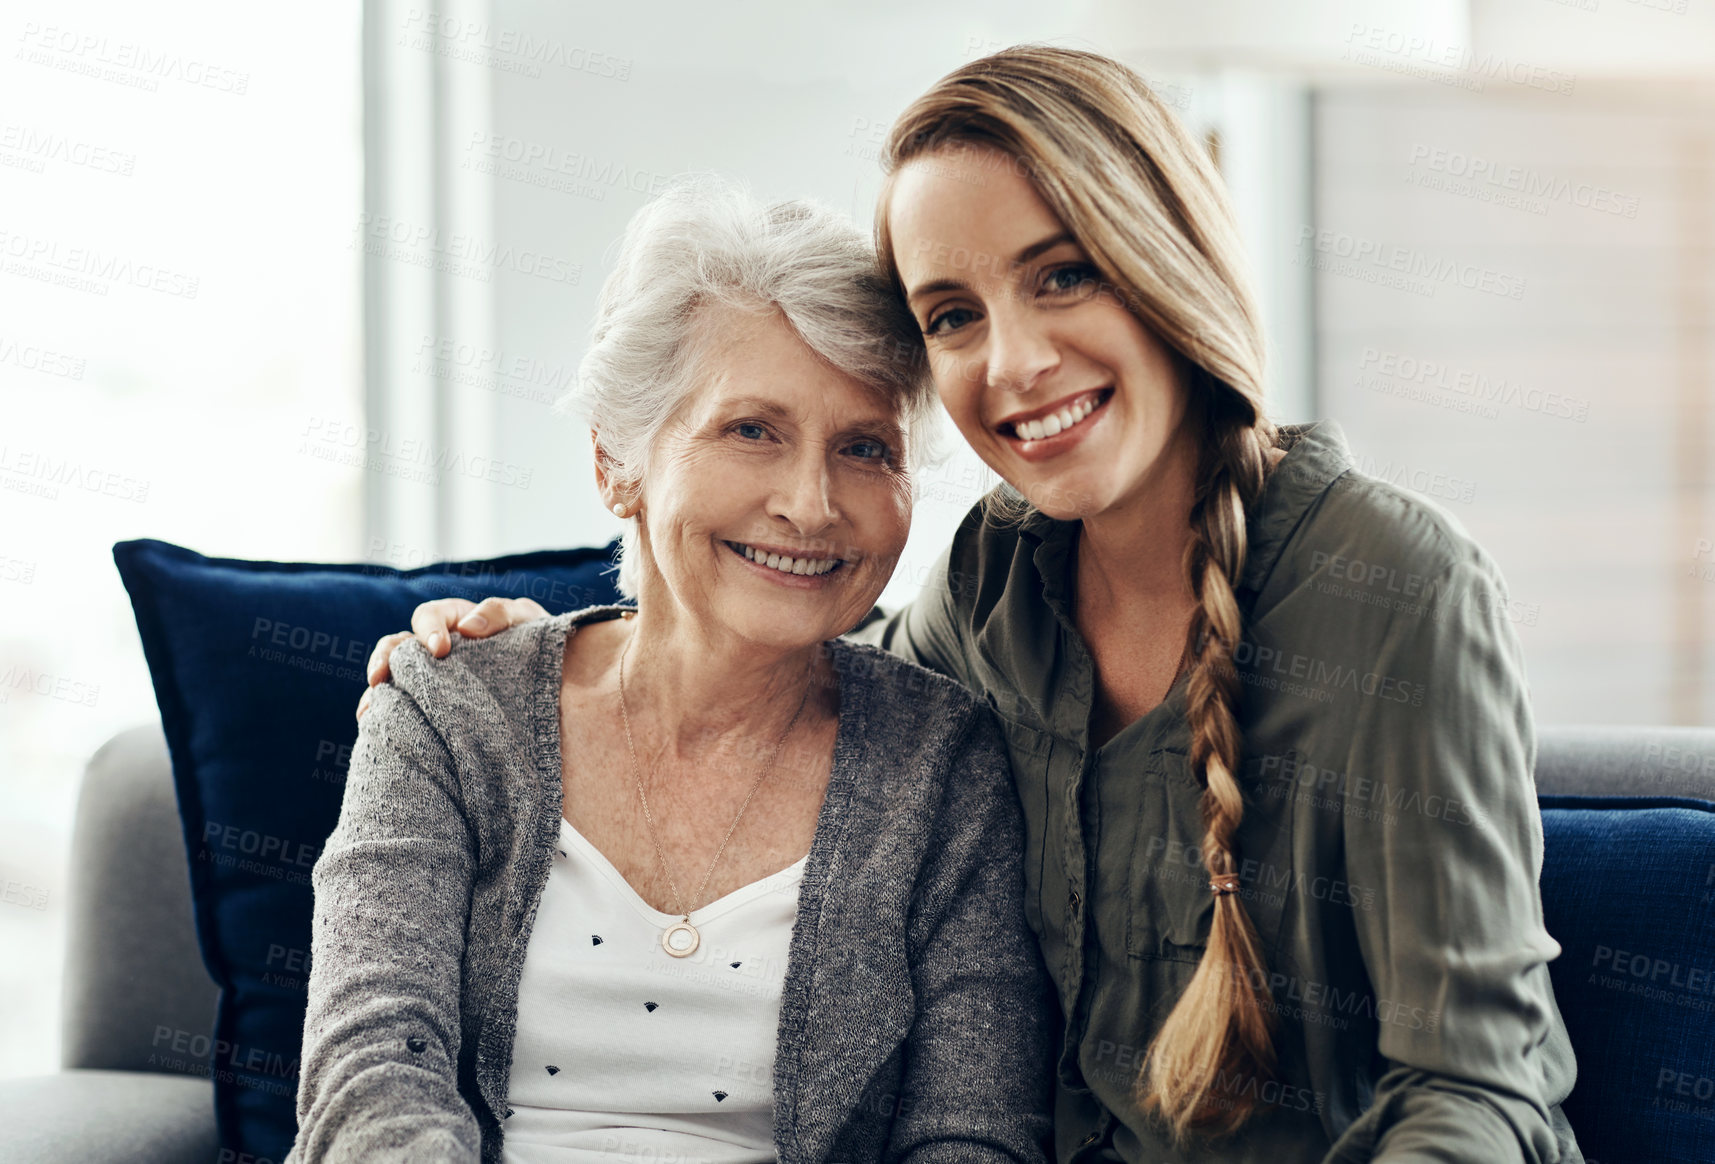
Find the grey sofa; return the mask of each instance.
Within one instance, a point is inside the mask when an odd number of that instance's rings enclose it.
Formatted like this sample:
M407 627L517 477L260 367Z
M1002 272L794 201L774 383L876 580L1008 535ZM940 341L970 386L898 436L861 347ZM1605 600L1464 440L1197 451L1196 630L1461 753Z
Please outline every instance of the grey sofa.
M152 1063L161 1031L212 1031L217 992L200 959L193 929L185 846L177 812L167 748L158 723L125 730L105 743L87 765L77 807L62 1011L63 1046L59 1073L0 1081L0 1164L213 1164L219 1155L210 1082L207 1077L166 1071ZM1553 728L1541 728L1536 776L1540 794L1715 798L1715 728Z
M218 991L202 963L193 927L186 848L178 813L167 747L159 722L122 731L102 745L85 768L74 824L61 1019L61 1069L57 1074L0 1080L0 1161L39 1164L213 1164L218 1154L212 1083L207 1077L162 1071L151 1063L158 1030L212 1032Z

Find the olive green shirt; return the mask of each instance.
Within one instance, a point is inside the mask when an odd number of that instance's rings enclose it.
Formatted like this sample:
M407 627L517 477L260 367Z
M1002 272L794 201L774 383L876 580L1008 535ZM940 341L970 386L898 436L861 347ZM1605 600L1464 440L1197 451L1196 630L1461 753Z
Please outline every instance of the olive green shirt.
M1223 1081L1265 1105L1235 1137L1176 1147L1141 1110L1133 1093L1143 1051L1190 980L1207 942L1214 903L1201 855L1200 784L1189 768L1184 677L1158 706L1092 748L1093 660L1073 620L1073 558L1079 526L1034 513L1010 526L985 518L981 503L966 517L928 586L913 603L852 633L958 679L985 697L1001 716L1027 827L1026 912L1057 990L1065 1026L1055 1077L1058 1159L1271 1164L1360 1161L1582 1164L1560 1104L1572 1089L1576 1064L1545 965L1561 951L1544 928L1538 884L1544 846L1533 778L1535 742L1523 660L1504 583L1495 564L1447 511L1398 485L1355 471L1340 427L1328 421L1281 429L1282 458L1248 516L1248 553L1235 589L1246 626L1238 649L1245 817L1236 837L1243 899L1266 953L1279 1063L1271 1078Z

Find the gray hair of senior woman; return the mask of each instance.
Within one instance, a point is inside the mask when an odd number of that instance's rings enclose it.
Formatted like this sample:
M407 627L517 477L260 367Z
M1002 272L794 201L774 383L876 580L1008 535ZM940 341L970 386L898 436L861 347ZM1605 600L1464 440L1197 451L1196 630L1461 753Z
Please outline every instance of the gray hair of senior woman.
M698 309L713 305L779 313L807 346L829 365L874 390L898 408L906 438L905 465L911 469L940 455L935 389L922 355L921 335L877 263L871 237L842 214L811 199L762 203L741 184L707 174L680 177L633 216L620 243L615 266L603 285L588 349L579 366L576 383L555 406L557 411L578 416L598 434L616 484L631 490L642 482L660 434L700 383ZM637 518L629 518L622 536L618 588L627 597L636 597Z

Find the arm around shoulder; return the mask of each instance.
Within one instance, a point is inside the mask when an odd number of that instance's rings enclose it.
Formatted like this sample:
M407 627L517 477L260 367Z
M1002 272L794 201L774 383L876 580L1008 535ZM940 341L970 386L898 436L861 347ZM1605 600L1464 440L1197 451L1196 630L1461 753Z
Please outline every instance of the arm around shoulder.
M314 906L310 980L297 1103L298 1133L286 1164L480 1160L480 1126L458 1087L461 980L468 906L476 859L453 761L413 698L391 682L378 686L354 747L339 819L311 873Z

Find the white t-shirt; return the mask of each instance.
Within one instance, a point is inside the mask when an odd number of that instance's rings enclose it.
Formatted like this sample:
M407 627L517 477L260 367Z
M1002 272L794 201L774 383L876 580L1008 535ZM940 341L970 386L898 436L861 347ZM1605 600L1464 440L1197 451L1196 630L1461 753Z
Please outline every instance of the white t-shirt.
M651 908L605 857L562 816L559 843L530 934L521 977L503 1142L505 1164L773 1164L772 1082L781 992L805 860L735 891L690 914L702 937L698 950L681 959L661 948L661 933L680 918Z

